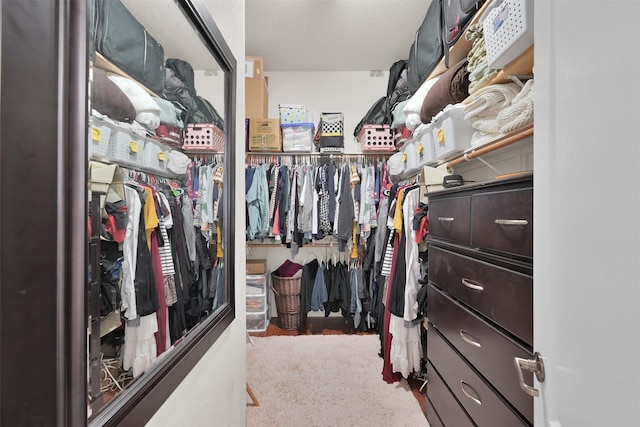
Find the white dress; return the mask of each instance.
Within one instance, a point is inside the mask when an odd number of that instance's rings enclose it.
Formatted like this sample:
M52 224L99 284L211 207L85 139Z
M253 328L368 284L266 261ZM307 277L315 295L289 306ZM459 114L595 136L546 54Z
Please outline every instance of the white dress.
M419 372L421 368L420 364L423 354L420 336L420 322L413 322L417 316L417 292L419 288L420 268L418 257L418 248L411 225L416 208L419 202L419 188L406 193L403 203L403 230L406 236L406 266L396 266L396 268L406 268L406 277L404 314L403 318L391 314L389 330L393 337L390 350L391 362L394 372L400 372L406 379L413 371Z

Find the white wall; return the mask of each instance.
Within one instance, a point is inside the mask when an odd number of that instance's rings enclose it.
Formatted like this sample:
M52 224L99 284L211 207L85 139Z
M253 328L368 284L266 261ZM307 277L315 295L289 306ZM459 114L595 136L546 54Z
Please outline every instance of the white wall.
M203 426L242 426L246 424L246 351L245 290L244 271L245 249L241 239L236 246L235 281L236 319L199 362L149 422L147 426ZM245 4L244 0L207 0L207 6L216 23L231 49L241 71L244 61L244 16ZM236 134L239 141L244 139L244 80L241 73L237 81L236 102ZM235 167L236 183L239 194L244 194L244 156L240 151ZM236 207L239 216L244 216L244 197L237 197L238 203ZM236 221L236 235L240 236L244 235L244 222Z
M386 94L388 79L388 72L384 72L382 77L371 77L368 71L360 72L264 72L268 78L269 102L269 118L279 118L278 104L304 104L307 109L316 113L314 122L317 126L321 112L344 112L345 152L352 153L361 151L353 136L354 129L358 123L377 99ZM268 69L268 58L264 58L265 66Z

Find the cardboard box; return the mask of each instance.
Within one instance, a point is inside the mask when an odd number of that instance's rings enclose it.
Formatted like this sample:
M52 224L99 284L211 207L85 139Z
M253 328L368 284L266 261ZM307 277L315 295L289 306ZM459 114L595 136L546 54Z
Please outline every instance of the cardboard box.
M258 118L262 119L268 117L268 92L266 80L264 79L245 78L245 118Z
M100 207L103 217L106 218L106 211L104 211L106 201L113 202L126 199L125 195L123 174L121 168L115 164L106 164L99 162L90 161L89 166L89 188L91 192L95 192L100 194Z
M248 78L261 79L264 77L263 70L263 57L259 56L245 56L245 77Z
M306 109L304 105L294 104L279 104L279 113L281 124L306 123L307 121L307 114Z
M263 119L249 118L249 151L273 151L282 152L282 140L279 119Z
M266 259L258 259L252 260L246 259L246 275L253 275L264 274L266 271Z

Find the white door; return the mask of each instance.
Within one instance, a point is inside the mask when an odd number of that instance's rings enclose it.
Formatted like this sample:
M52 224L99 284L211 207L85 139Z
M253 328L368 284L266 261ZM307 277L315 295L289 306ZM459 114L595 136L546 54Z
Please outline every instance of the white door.
M623 427L640 426L640 34L640 1L600 0L535 0L535 30L534 243L534 350L542 353L546 374L545 382L532 384L541 391L535 400L535 425L560 427Z

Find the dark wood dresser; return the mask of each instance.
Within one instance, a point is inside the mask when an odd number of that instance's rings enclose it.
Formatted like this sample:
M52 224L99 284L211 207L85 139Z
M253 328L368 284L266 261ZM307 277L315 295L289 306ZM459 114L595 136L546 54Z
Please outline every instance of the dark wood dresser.
M467 426L508 427L533 425L533 397L521 389L515 357L532 359L533 337L533 180L531 173L515 177L463 186L429 194L429 277L427 303L427 373L428 377L426 411L430 426ZM523 372L525 384L533 384L533 375L529 372Z

